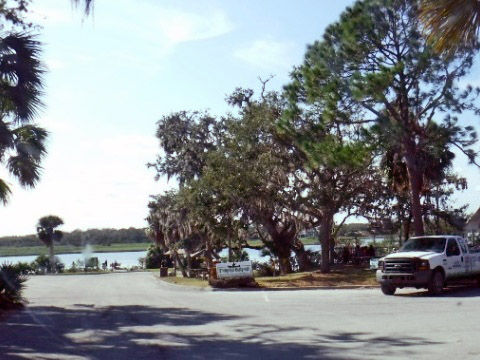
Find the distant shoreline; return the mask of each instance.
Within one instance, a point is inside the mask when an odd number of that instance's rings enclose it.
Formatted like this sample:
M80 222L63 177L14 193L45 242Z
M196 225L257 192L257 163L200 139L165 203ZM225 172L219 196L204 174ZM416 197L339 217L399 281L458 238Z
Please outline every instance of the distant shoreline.
M122 243L120 244L111 244L110 246L102 245L92 245L92 252L97 253L106 253L113 252L111 253L132 252L138 252L147 251L148 247L153 243ZM4 247L0 247L0 257L30 256L48 255L48 250L45 246L25 247L16 247L6 246ZM85 249L84 247L80 247L67 245L60 245L54 247L55 254L81 254Z

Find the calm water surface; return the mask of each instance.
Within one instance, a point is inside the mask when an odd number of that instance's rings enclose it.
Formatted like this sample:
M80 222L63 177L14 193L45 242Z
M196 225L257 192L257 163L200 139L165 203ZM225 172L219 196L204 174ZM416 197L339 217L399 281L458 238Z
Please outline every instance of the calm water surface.
M106 261L110 264L115 261L120 264L121 267L130 267L139 265L138 259L146 256L147 251L136 251L132 252L119 252L97 253L92 253L90 257L98 257L99 263L100 264ZM74 262L85 261L85 257L81 252L76 254L55 254L67 268L70 268ZM31 256L18 256L0 257L0 264L6 262L12 263L25 262L29 263L35 260L37 258L36 254ZM251 261L266 262L270 260L270 257L260 257L260 250L250 249L244 249L248 254ZM306 245L305 248L312 251L320 251L320 245ZM228 250L224 249L218 254L223 257L228 256Z

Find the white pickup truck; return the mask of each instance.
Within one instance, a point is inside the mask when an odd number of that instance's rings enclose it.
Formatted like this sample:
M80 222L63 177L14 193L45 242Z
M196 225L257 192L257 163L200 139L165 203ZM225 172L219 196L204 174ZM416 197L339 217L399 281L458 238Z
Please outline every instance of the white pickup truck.
M463 238L456 236L422 236L409 239L400 250L380 259L375 279L380 283L382 292L387 295L393 295L397 288L411 287L428 289L432 295L441 295L447 282L468 278L476 279L480 286L480 252L470 249Z

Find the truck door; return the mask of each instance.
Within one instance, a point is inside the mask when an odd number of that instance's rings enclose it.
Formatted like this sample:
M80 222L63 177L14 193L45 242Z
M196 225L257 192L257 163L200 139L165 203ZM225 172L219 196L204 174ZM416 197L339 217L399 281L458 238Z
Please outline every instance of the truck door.
M465 274L465 261L464 257L461 252L460 248L456 240L457 239L449 238L447 244L446 250L447 274L447 278L461 277L464 272Z
M472 262L473 258L469 255L468 247L462 238L457 238L457 240L464 258L464 263L465 273L467 274L472 272Z

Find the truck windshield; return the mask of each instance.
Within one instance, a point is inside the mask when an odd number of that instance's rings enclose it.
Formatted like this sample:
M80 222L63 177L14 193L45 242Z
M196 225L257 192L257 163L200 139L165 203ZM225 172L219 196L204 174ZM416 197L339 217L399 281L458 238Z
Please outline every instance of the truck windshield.
M440 253L444 251L446 240L445 238L413 238L408 240L400 251L406 252L419 251L426 251Z

